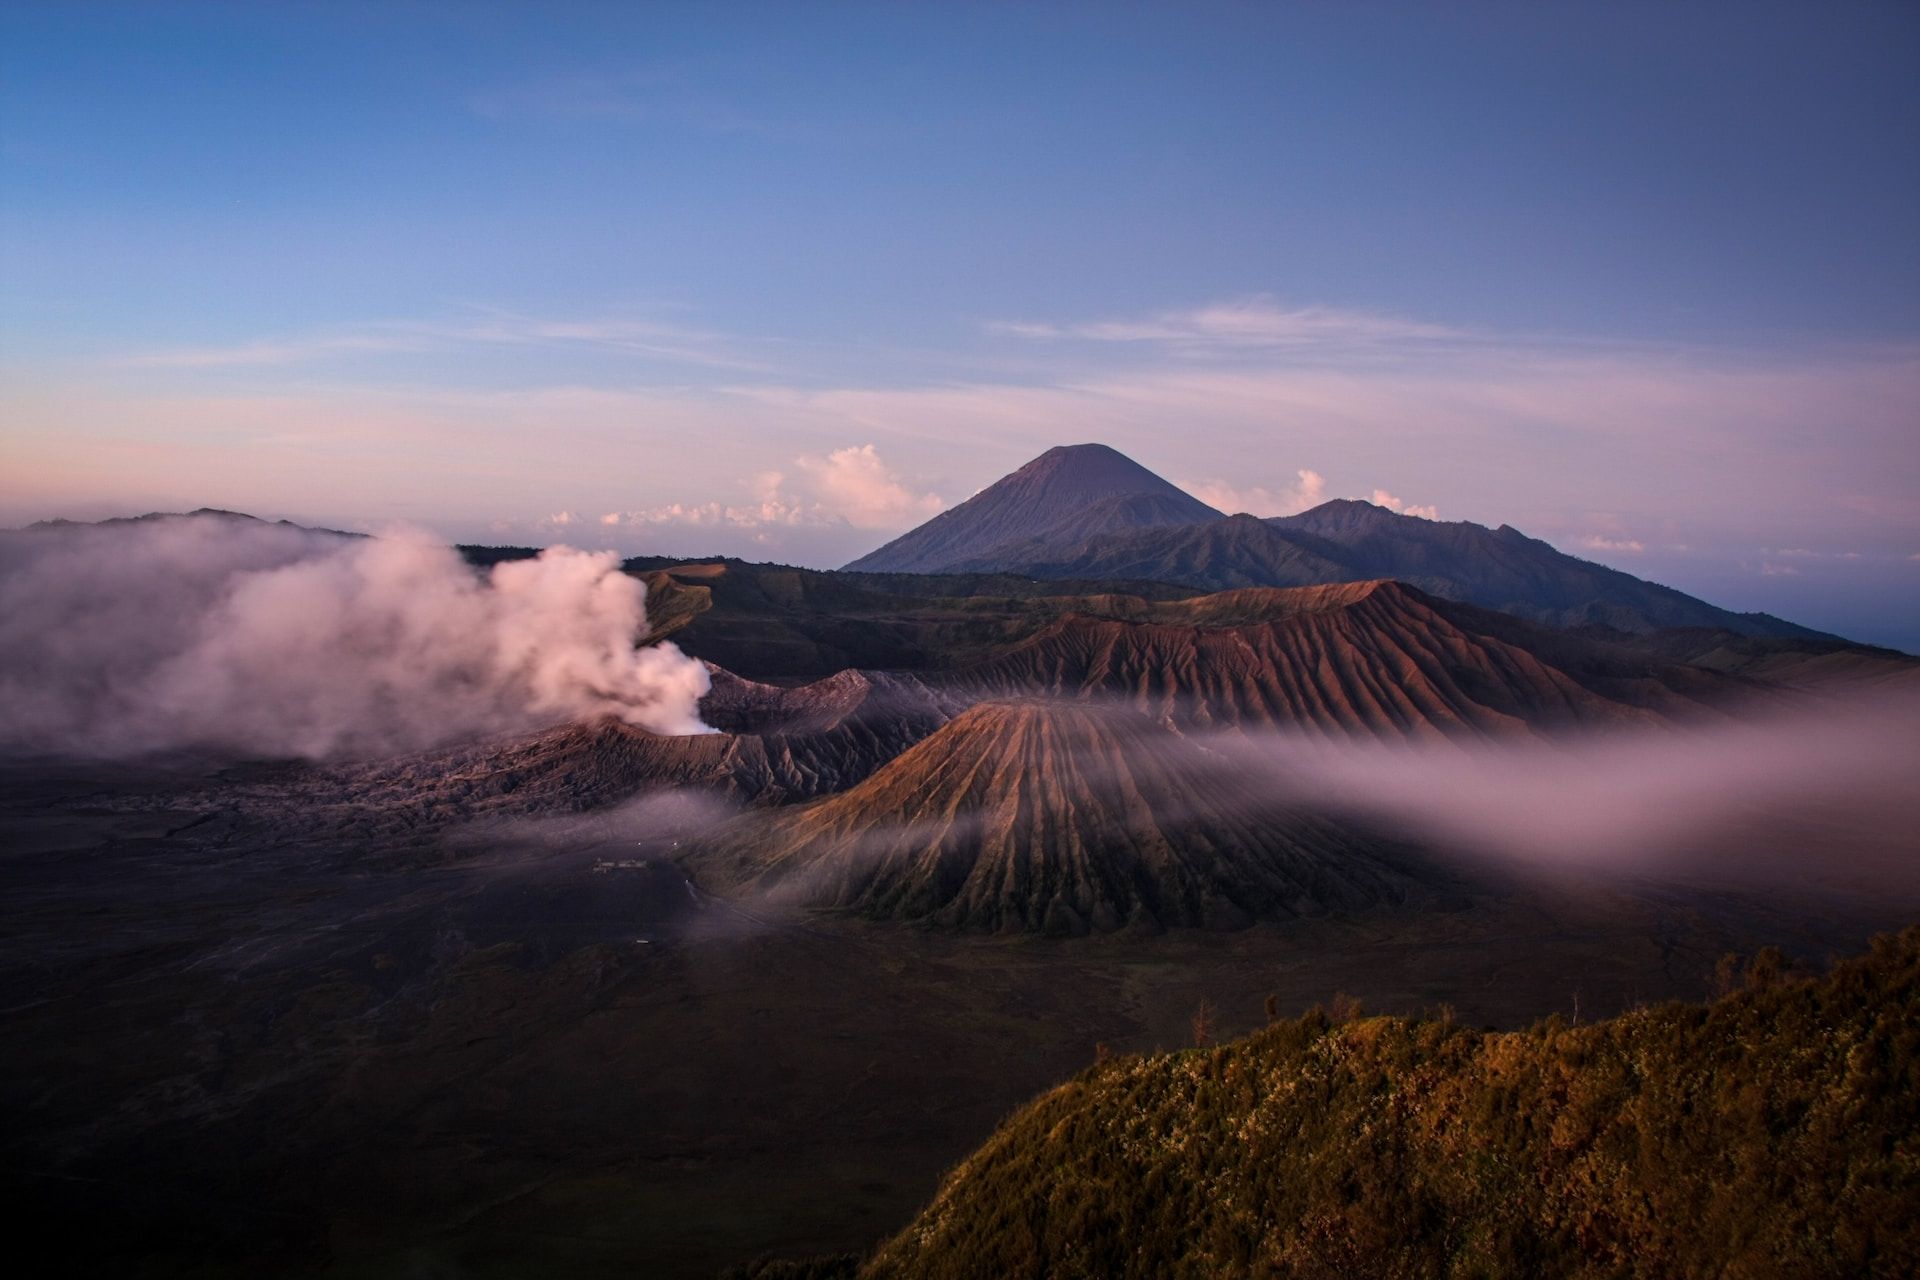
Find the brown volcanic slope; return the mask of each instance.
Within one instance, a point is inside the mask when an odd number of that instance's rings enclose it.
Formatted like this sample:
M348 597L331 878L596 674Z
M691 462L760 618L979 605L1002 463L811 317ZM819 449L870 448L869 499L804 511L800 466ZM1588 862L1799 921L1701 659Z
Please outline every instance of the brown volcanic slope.
M957 665L910 674L850 670L792 689L757 683L718 669L702 710L719 734L666 738L609 721L352 766L247 768L229 773L206 807L254 814L296 810L342 836L393 836L475 817L591 810L660 788L684 788L755 806L804 802L851 788L976 702L1017 696L1122 703L1185 728L1298 728L1324 734L1403 738L1506 736L1560 727L1665 723L1721 714L1720 708L1792 696L1766 684L1666 660L1641 648L1544 630L1505 615L1434 599L1399 583L1380 582L1293 589L1251 589L1169 602L1110 594L1030 602L1034 610L920 618L922 656L954 655Z
M703 714L721 733L666 737L611 721L562 727L518 739L480 743L364 764L321 767L282 765L231 769L206 796L207 810L272 821L278 813L298 813L303 824L343 837L391 837L478 818L575 812L604 807L643 793L675 787L754 806L806 800L850 787L937 729L966 704L953 694L928 688L909 677L850 671L798 688L784 689L753 683L716 669L713 690L702 704Z
M1207 750L1131 710L1017 700L976 705L858 786L805 808L743 819L689 859L689 870L710 886L761 891L771 899L960 928L1062 935L1164 926L1239 927L1263 919L1394 904L1451 882L1396 845L1364 837L1323 818L1258 798L1261 790Z
M1673 721L1714 714L1735 701L1778 696L1751 682L1675 663L1627 648L1553 632L1501 614L1436 599L1403 584L1380 581L1293 589L1252 589L1139 607L1128 620L1084 614L1062 617L1014 648L942 678L977 697L1025 693L1067 698L1121 698L1156 716L1184 724L1223 727L1299 726L1324 733L1408 737L1504 735L1562 726L1612 726Z

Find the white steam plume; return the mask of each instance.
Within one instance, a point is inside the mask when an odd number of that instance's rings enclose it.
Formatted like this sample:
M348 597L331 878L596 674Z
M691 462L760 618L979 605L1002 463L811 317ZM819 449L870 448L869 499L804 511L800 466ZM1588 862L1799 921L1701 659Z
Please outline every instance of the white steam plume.
M616 555L552 548L534 560L502 563L482 577L452 549L417 535L355 539L229 517L197 516L17 533L0 540L0 748L107 757L189 747L260 756L347 757L413 750L469 738L605 716L664 734L704 733L696 705L708 686L706 669L671 645L634 648L646 625L643 584L620 572Z

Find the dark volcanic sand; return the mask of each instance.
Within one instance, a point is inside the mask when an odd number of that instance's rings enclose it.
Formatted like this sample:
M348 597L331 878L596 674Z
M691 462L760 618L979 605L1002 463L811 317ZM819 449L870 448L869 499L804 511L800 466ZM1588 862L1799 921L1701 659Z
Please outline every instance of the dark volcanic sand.
M1119 1052L1180 1044L1202 998L1216 1006L1222 1036L1253 1026L1270 991L1288 1014L1348 992L1374 1011L1413 1012L1449 1003L1463 1020L1507 1026L1552 1012L1601 1017L1635 1002L1702 995L1718 955L1774 942L1810 959L1853 949L1901 915L1677 892L1632 898L1569 886L1476 901L1463 910L1377 911L1231 932L1058 940L957 936L822 917L775 919L695 896L674 865L671 835L640 846L589 816L557 825L345 843L287 814L224 814L182 799L206 778L131 768L14 765L0 772L0 1080L4 1080L6 1188L27 1254L72 1259L74 1269L206 1274L703 1276L756 1254L859 1249L907 1221L948 1165L981 1141L1008 1109L1087 1064L1101 1041ZM598 860L649 863L595 872Z

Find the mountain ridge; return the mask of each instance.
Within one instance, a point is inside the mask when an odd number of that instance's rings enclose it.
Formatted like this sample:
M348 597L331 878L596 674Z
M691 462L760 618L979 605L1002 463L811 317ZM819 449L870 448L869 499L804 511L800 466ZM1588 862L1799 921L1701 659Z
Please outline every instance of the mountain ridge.
M1150 511L1087 514L1100 498L1078 502L1065 516L1037 518L1024 494L1033 475L1054 472L1081 455L1056 448L957 507L846 567L985 574L1014 573L1043 578L1151 580L1208 592L1247 587L1292 587L1377 578L1401 579L1433 595L1490 608L1554 627L1605 627L1637 634L1675 628L1710 628L1748 636L1840 639L1771 615L1731 611L1626 572L1575 557L1505 524L1493 529L1468 521L1441 522L1394 512L1359 499L1335 499L1293 516L1261 518L1169 503L1179 490L1154 476L1159 504ZM1101 446L1074 446L1075 450L1102 449L1102 467L1123 456Z

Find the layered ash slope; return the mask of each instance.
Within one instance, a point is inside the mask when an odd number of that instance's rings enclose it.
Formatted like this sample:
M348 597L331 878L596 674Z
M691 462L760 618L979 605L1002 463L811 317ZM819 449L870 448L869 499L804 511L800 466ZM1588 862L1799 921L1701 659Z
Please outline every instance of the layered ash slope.
M1054 448L962 503L845 567L854 571L935 573L988 554L1001 545L1044 537L1057 542L1076 542L1096 536L1144 528L1183 525L1219 520L1222 514L1105 445L1087 444Z
M1451 883L1397 845L1363 836L1321 817L1259 799L1260 789L1206 749L1130 710L1017 700L977 705L850 791L799 809L746 818L689 859L689 870L712 887L768 893L778 900L966 929L1070 934L1168 926L1236 928L1260 919L1363 909Z
M278 820L348 838L385 838L479 818L576 812L613 805L639 794L673 788L757 806L807 800L852 786L940 727L965 704L962 699L907 678L851 671L796 689L778 689L714 671L714 689L702 706L703 713L722 733L664 737L612 721L563 727L512 741L484 743L365 764L324 767L276 766L230 771L206 797L206 807L258 822Z
M1569 556L1506 525L1493 530L1470 522L1439 522L1399 514L1358 500L1334 500L1299 515L1261 520L1249 515L1222 516L1102 445L1052 450L963 504L852 564L847 568L1023 574L1046 578L1141 578L1213 591L1249 586L1289 587L1393 577L1448 599L1474 603L1556 627L1602 625L1636 633L1679 627L1724 629L1741 635L1814 637L1821 634L1766 614L1738 614L1610 568ZM1093 511L1095 493L1112 501L1135 474L1151 481L1155 505L1134 511L1123 504Z
M1397 582L1369 582L1290 590L1249 590L1141 607L1136 621L1084 615L1065 617L1002 655L953 673L954 686L992 696L1018 692L1068 698L1123 699L1153 715L1182 723L1226 727L1301 727L1325 733L1402 737L1509 735L1562 726L1612 726L1685 720L1777 696L1751 682L1666 661L1625 648L1548 631L1501 614L1441 601Z

